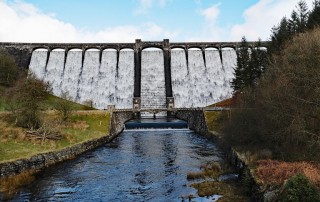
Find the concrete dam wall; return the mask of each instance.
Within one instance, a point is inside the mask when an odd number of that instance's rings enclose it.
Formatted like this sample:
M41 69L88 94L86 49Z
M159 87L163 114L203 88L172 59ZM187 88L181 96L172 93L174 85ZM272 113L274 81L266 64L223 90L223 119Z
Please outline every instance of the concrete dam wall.
M136 43L122 44L28 44L0 43L0 48L4 48L15 57L20 65L27 65L30 71L37 77L51 84L53 94L62 97L66 96L70 99L79 103L92 102L93 106L99 109L106 109L108 105L113 105L118 109L132 109L135 101L142 108L166 108L169 100L174 102L174 108L188 108L203 107L230 97L232 92L229 81L233 78L233 72L236 65L236 50L240 43L169 43L168 39L158 42L143 42L137 39Z

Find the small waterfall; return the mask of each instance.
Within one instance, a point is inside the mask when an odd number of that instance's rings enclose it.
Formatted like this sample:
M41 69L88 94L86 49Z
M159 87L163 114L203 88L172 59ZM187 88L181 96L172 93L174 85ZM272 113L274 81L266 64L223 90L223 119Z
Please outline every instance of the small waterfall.
M77 93L78 89L79 77L81 73L82 63L82 50L78 49L68 50L67 57L62 82L61 89L63 93L67 93L73 101L78 102L80 101L78 100L77 99Z
M133 104L134 79L134 51L130 49L124 49L120 51L119 56L118 67L116 77L115 98L116 108L123 109L128 109L132 108Z
M97 103L99 99L99 97L96 92L96 88L95 87L96 83L99 83L99 76L98 78L100 63L99 59L100 55L100 51L96 50L88 50L85 52L85 56L82 71L79 82L78 91L78 99L80 103L92 102L93 106L97 108Z
M187 107L188 105L188 86L186 85L188 82L188 75L187 62L186 57L185 50L176 48L171 50L171 72L172 86L173 96L175 100L175 107L178 108Z
M222 55L224 75L223 74L224 82L223 87L225 88L226 92L226 97L223 98L230 98L232 95L232 90L230 82L234 77L234 70L237 64L237 57L236 52L234 49L230 48L224 48L226 49L222 49Z
M233 69L236 65L236 52L232 49L228 49L222 50L223 65L221 61L219 51L215 49L205 49L205 60L206 64L205 65L201 49L194 49L188 50L188 67L187 64L186 55L184 49L173 49L171 52L171 71L173 95L175 99L175 107L179 108L184 107L204 107L231 97L232 91L230 84L231 79L234 77L233 73Z
M46 68L47 56L48 51L46 50L39 49L34 51L33 50L31 60L29 66L29 71L33 73L38 79L43 80L43 79L45 75Z
M211 89L206 89L206 70L202 54L202 51L199 49L196 50L190 49L188 51L188 55L189 81L189 93L188 107L203 107L205 104L205 92Z
M96 108L100 109L106 109L108 105L115 105L115 92L116 78L117 56L117 51L113 49L107 49L102 52L101 64L100 67L98 76L97 81L95 84Z
M163 50L142 50L141 75L141 108L166 108L166 94L165 86L164 63Z
M65 51L58 50L55 50L51 51L48 63L46 68L46 72L43 80L51 85L52 89L52 93L57 96L61 96L62 92L61 91L61 86L63 79L64 63Z
M223 69L221 60L219 50L215 49L206 49L205 51L206 61L207 73L209 81L208 84L208 88L209 88L213 89L211 90L212 96L209 101L206 105L209 105L220 101L225 99L229 97L229 91L225 86L225 78L224 80L225 74L224 69Z

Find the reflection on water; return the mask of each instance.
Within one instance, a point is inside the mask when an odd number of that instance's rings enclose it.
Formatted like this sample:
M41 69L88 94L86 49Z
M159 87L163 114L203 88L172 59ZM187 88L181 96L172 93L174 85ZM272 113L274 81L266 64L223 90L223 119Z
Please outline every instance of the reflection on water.
M222 156L213 143L195 134L191 130L169 131L154 131L151 130L147 131L125 131L117 138L112 142L94 151L89 152L74 160L51 167L38 175L37 180L28 186L22 188L12 200L17 201L74 201L78 200L85 201L181 201L183 196L196 195L196 190L188 186L187 173L193 171L198 171L200 166L210 161L220 161Z

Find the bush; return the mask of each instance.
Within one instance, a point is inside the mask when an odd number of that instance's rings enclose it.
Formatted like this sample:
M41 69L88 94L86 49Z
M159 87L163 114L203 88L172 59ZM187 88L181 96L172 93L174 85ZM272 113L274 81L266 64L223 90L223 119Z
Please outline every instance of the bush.
M320 202L320 195L319 191L316 186L309 182L307 178L303 175L301 174L297 174L289 179L287 183L285 185L283 193L282 192L280 201L287 202Z

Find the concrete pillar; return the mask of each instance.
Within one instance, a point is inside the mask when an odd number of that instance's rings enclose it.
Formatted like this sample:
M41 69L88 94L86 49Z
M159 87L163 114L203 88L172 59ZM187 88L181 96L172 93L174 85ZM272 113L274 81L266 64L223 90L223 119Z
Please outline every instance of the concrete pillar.
M134 97L141 97L141 60L142 44L141 39L137 39L135 40L134 57Z
M206 66L206 61L205 52L205 48L201 48L203 58L204 64L205 68Z
M172 91L171 74L171 53L170 48L169 39L164 39L163 41L163 45L164 63L165 80L166 96L167 97L172 97L173 95Z
M82 48L82 68L84 66L85 52L86 52L85 48Z
M65 48L65 52L64 63L64 68L65 70L67 59L69 49L67 48Z
M45 67L46 69L49 61L51 50L50 48L47 48L47 54L46 65Z

